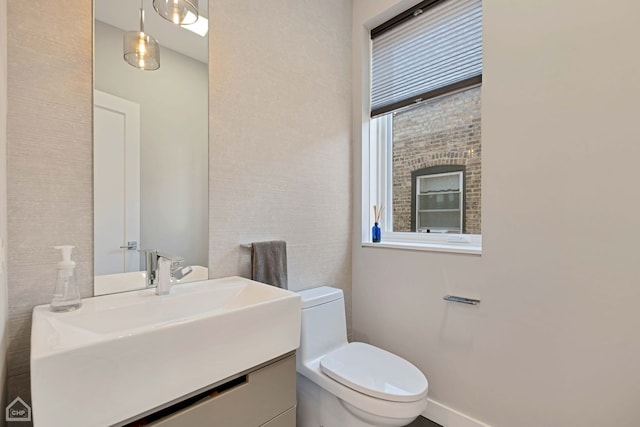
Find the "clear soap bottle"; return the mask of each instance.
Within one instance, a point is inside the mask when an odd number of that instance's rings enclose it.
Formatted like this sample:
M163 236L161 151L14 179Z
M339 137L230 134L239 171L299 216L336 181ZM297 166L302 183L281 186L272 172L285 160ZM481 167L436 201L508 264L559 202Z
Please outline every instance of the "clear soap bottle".
M62 261L58 262L56 284L52 300L50 305L51 311L58 312L72 311L80 308L82 304L79 291L75 277L75 262L71 260L71 253L74 246L65 245L63 246L57 246L54 248L62 251Z

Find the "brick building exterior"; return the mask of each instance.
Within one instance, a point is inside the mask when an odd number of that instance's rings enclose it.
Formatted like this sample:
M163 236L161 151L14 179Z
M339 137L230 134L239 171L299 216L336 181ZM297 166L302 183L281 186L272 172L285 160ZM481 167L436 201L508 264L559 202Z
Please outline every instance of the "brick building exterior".
M480 86L438 98L393 114L393 231L411 231L412 172L433 166L452 165L464 166L464 198L465 204L464 233L473 234L481 234L481 144Z

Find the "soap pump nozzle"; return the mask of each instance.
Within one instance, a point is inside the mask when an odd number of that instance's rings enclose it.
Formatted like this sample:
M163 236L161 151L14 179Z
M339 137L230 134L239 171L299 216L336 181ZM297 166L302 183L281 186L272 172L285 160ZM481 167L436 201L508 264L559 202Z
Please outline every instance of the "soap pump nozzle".
M59 265L63 264L68 265L73 268L74 266L75 268L75 261L74 263L71 259L72 250L76 247L75 246L67 245L62 245L60 246L55 246L54 249L56 249L61 250L62 256L62 260L59 264Z
M62 251L62 261L58 262L56 284L53 297L51 304L51 310L56 312L65 311L71 311L80 308L82 303L80 297L79 290L76 283L75 276L75 263L71 258L72 250L75 246L65 245L53 247Z

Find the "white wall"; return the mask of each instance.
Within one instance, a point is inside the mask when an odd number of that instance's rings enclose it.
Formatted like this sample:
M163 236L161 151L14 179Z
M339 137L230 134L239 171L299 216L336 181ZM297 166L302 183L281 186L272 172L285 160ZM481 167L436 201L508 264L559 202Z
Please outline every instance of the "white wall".
M484 1L484 81L482 89L483 249L482 257L360 247L361 221L360 206L354 207L353 282L353 325L355 338L366 340L406 357L422 369L429 377L431 398L495 427L586 426L640 426L640 340L637 328L640 323L640 276L639 225L640 193L637 189L637 164L640 153L638 115L640 57L635 54L640 36L640 2L620 0L605 5L594 0L512 2L488 0ZM363 24L397 2L390 0L354 0L354 186L356 198L362 197L360 185L362 125L367 113L360 108L367 84L360 61L367 41ZM448 293L482 299L478 307L457 305L441 300Z
M7 371L6 367L7 337L7 305L8 301L7 294L7 192L6 145L7 93L6 89L7 81L7 62L6 3L1 1L0 6L0 408L5 407ZM4 417L0 417L0 425L4 424Z
M169 49L161 48L161 68L155 71L140 71L127 64L122 58L122 31L96 20L95 29L95 88L135 102L141 105L141 247L160 250L184 257L186 265L193 264L208 266L208 184L207 65Z
M350 214L351 210L351 71L351 0L301 1L270 0L267 6L256 7L259 2L239 2L235 0L210 1L210 140L211 146L210 181L210 275L216 277L238 274L250 276L250 253L239 245L257 241L278 239L287 240L288 247L289 288L294 290L323 285L332 285L350 290L351 268Z

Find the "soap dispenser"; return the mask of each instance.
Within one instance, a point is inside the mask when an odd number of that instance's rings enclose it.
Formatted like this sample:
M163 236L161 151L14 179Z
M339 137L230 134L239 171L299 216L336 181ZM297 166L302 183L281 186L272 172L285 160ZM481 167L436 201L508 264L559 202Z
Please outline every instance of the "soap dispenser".
M51 302L51 311L58 312L62 312L75 310L81 307L81 300L79 290L75 278L75 262L71 260L71 253L74 246L65 245L53 247L62 251L62 261L58 262L56 284L52 301Z

